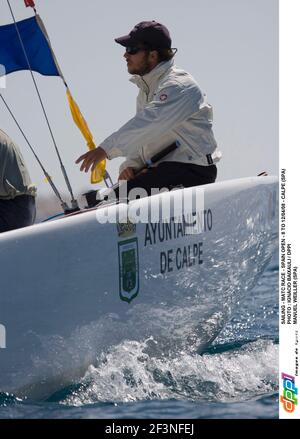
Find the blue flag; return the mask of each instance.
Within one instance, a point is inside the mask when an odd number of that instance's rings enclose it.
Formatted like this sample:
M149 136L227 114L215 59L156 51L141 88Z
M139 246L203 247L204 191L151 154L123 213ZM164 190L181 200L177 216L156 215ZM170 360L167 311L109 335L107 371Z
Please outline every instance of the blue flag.
M52 76L59 76L58 70L53 59L52 54L47 41L35 17L34 17L17 22L19 32L25 48L31 69L43 75ZM22 70L29 70L28 64L21 45L15 24L10 24L8 25L0 26L0 64L4 65L6 74Z

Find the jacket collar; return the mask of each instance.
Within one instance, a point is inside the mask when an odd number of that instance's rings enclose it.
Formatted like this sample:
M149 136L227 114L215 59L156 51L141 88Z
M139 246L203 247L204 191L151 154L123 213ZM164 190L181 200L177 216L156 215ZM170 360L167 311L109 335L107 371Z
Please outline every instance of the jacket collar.
M158 82L161 77L171 68L174 66L174 61L172 58L171 60L162 62L159 64L152 70L148 73L143 76L135 75L133 75L130 79L130 81L137 85L139 88L144 89L148 87L149 89L153 87L154 84Z

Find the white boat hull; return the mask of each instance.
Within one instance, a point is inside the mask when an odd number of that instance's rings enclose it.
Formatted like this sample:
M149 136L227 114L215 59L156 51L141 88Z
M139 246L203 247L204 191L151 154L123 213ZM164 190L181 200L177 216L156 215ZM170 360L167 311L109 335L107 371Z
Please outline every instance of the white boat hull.
M2 331L2 347L0 351L0 390L22 396L45 397L83 375L88 365L95 363L98 354L125 340L144 340L151 337L148 346L154 355L171 354L182 348L202 349L214 339L236 309L236 304L248 294L270 260L277 245L277 209L278 183L276 177L253 177L203 186L204 197L202 233L184 235L180 226L167 217L168 226L139 223L133 231L120 235L116 224L98 224L99 212L93 211L7 233L0 235L0 327ZM182 189L171 194L166 194L150 197L157 203L162 199L164 204L170 197L178 197ZM109 207L110 214L118 209L121 215L127 216L127 205ZM135 202L135 206L144 206L151 201L147 198Z

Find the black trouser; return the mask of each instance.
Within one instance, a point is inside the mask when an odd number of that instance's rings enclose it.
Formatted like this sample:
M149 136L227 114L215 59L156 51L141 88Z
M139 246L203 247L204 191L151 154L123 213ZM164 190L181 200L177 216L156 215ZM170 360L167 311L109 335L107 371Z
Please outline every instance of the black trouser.
M9 200L0 200L0 233L15 229L16 229L31 225L34 223L36 214L35 197L28 195L21 195Z
M157 167L149 168L146 173L141 173L131 180L127 182L127 193L131 199L130 190L136 188L142 188L146 191L148 196L150 196L152 187L160 189L165 188L169 190L179 186L184 187L188 187L202 185L215 182L217 175L217 168L215 165L205 166L175 162L162 162ZM115 192L117 199L119 196L119 191L118 188ZM122 190L120 190L121 198L123 195Z

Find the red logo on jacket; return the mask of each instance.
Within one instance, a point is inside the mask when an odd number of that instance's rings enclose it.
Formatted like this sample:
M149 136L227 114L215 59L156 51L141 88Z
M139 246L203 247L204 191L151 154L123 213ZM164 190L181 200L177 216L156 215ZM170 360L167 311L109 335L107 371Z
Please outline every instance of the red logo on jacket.
M160 101L162 101L162 102L167 100L168 97L167 94L161 94L160 97Z

